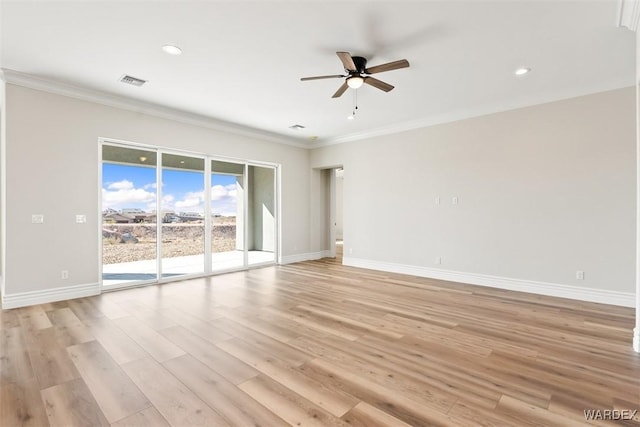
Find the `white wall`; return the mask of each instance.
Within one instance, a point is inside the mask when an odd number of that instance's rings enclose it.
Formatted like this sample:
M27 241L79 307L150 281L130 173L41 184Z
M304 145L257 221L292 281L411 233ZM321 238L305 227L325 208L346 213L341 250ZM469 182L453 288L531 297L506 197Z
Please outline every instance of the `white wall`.
M309 174L308 151L304 149L225 133L206 128L27 88L7 83L6 88L6 166L3 171L6 182L6 263L4 273L6 296L34 291L40 292L58 288L98 283L98 228L99 224L98 139L103 137L214 155L282 164L282 250L284 255L309 252ZM44 214L45 224L31 224L31 214ZM87 224L75 224L75 214L87 214ZM62 269L70 271L69 280L60 280Z
M551 292L556 284L579 297L584 290L606 290L619 304L634 293L635 174L635 109L633 87L384 136L316 149L311 152L311 168L319 168L342 164L349 178L344 180L344 263L446 278L449 272L466 273L458 276L459 280L480 283L491 278L516 279L508 283L548 286ZM585 280L576 280L576 270L584 270ZM452 205L452 197L458 197L459 205ZM442 257L442 265L435 264L436 257ZM436 206L435 198L440 196L441 204Z

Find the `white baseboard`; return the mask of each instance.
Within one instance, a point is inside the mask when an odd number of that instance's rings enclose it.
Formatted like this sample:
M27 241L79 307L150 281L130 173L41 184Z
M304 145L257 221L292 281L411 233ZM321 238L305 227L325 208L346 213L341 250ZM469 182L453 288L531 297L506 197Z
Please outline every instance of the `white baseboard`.
M322 251L307 253L291 255L286 256L282 256L279 261L279 264L287 264L306 261L319 259L331 256L329 250Z
M448 270L376 261L349 257L344 257L343 265L416 276L496 288L585 301L629 307L635 307L635 294L623 292L579 287L564 284L550 283L472 273L468 273Z
M100 295L100 287L99 283L92 283L59 288L10 294L2 294L2 309L8 309L17 308L27 306L71 299L96 295Z

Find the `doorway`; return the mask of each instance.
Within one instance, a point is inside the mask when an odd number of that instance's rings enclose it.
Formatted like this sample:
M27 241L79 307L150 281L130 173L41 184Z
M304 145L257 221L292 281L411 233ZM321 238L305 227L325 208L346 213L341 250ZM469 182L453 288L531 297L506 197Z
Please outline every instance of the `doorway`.
M334 169L334 197L332 197L335 211L334 215L335 239L335 255L336 261L342 264L343 256L343 231L344 229L343 222L344 178L344 169L340 167Z

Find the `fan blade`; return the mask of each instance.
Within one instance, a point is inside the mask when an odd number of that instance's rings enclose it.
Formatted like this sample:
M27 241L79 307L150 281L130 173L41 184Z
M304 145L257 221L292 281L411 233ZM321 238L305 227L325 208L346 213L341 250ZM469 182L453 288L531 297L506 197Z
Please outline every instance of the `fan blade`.
M356 71L356 67L354 62L350 53L346 52L336 52L337 55L340 59L345 69L349 71Z
M341 87L336 91L332 97L333 98L337 98L341 96L348 88L348 83L347 85L346 80Z
M322 79L339 78L347 77L344 75L326 75L324 76L305 77L301 78L301 81L305 81Z
M394 86L372 77L365 77L364 79L364 83L368 84L386 92L388 92L395 88L394 87Z
M404 68L406 68L410 66L409 62L405 59L400 60L387 63L371 67L365 70L365 73L369 74L373 74L383 72Z

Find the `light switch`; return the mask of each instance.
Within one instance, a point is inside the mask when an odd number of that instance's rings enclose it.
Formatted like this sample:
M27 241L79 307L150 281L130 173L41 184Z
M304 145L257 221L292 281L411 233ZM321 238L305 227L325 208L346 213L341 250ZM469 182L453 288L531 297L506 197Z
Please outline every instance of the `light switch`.
M458 198L459 197L456 196L452 197L452 203L453 205L457 205L458 203Z
M44 216L41 214L32 214L31 222L35 224L42 224L44 221Z
M77 214L76 217L76 223L82 224L80 223L86 223L86 215L81 214Z

